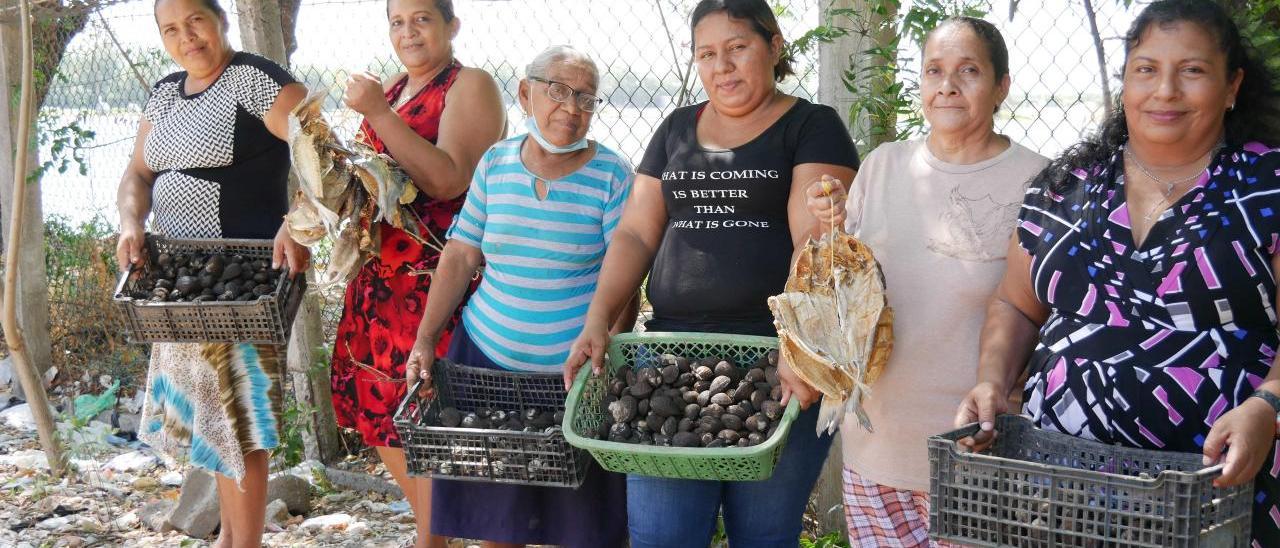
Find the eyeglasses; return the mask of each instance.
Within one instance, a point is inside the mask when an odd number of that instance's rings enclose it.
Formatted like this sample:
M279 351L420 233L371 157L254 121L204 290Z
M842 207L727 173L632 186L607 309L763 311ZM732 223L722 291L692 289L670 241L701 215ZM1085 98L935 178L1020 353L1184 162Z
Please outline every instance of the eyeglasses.
M595 112L599 105L603 103L603 99L591 94L575 90L567 84L538 77L530 76L527 79L548 84L546 95L551 99L559 103L565 103L571 98L576 97L575 102L577 107L585 112L591 113Z

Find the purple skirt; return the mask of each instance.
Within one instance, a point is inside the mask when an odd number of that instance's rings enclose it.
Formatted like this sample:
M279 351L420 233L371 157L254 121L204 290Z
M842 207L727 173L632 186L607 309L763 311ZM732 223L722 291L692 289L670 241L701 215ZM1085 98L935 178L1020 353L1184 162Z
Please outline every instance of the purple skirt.
M568 547L601 547L622 546L627 538L626 475L607 472L592 462L580 487L575 489L432 479L432 505L431 532L436 535L507 543L550 544ZM478 367L502 369L476 347L460 322L454 332L447 358L458 363Z

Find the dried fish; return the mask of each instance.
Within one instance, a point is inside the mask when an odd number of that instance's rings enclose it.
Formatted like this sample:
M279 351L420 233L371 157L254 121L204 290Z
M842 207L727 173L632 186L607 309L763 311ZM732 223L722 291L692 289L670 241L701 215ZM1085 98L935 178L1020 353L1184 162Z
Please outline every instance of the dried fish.
M295 240L311 247L327 237L334 239L334 249L316 288L349 281L366 261L380 252L382 222L402 230L421 244L440 251L445 245L436 234L430 232L411 205L418 197L419 191L411 179L392 158L361 143L344 143L334 132L321 111L326 92L317 92L308 97L290 113L288 142L295 171L300 181L295 208L286 218L289 231Z
M325 96L321 93L313 93L291 112L289 118L289 144L293 168L298 176L300 189L330 233L336 232L340 219L337 212L350 190L350 172L344 155L334 151L329 145L341 142L319 112Z
M879 265L868 246L836 228L817 241L809 240L792 269L783 293L768 299L780 337L780 351L795 374L823 394L817 428L818 432L834 432L848 411L854 412L863 428L871 432L872 426L862 406L862 399L883 369L892 347L892 310L887 303L884 278Z
M378 206L374 221L385 220L394 227L404 229L406 217L401 210L403 205L410 203L417 197L417 189L403 171L395 167L394 160L383 154L369 154L353 157L352 166L364 189Z

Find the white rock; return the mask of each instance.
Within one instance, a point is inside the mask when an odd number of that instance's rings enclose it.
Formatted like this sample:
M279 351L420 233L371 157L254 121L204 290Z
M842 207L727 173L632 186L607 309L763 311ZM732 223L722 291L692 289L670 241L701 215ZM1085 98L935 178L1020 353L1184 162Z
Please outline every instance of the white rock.
M139 389L135 394L133 398L127 399L122 399L121 402L124 408L128 413L135 414L139 413L145 400L145 391Z
M140 525L140 520L135 511L131 511L113 521L113 525L120 530L131 530Z
M0 490L7 491L23 488L35 482L31 477L19 477L5 484Z
M54 531L60 530L70 525L72 520L65 516L56 516L44 520L36 524L37 528L45 530Z
M162 475L159 479L162 484L168 486L180 486L183 480L183 474L176 471L169 471Z
M104 374L99 377L98 381L101 386L105 388L109 388L112 383L112 376Z
M74 466L76 470L82 473L93 472L99 471L102 466L102 462L89 458L71 458L70 463Z
M76 518L73 523L64 529L69 530L73 529L77 532L83 534L90 534L101 533L104 528L103 524L94 518L90 516L81 515Z
M288 520L291 516L288 510L287 504L282 499L275 499L267 505L265 513L267 523L276 524L281 524Z
M99 481L94 483L94 487L113 497L122 498L128 494L125 491L113 485Z
M108 445L107 438L114 430L109 424L97 421L91 421L85 426L77 427L65 422L57 422L57 429L62 436L66 444L74 448L83 449L105 449Z
M398 500L390 503L388 506L389 511L399 514L409 512L411 511L411 507L407 500Z
M315 475L324 473L325 467L322 463L316 460L306 460L282 473L295 475L308 481L309 484L315 485Z
M46 387L52 384L53 380L57 377L59 371L57 367L52 366L44 373L44 380Z
M106 463L105 468L111 470L122 472L146 472L160 465L160 461L155 456L141 451L133 451L133 452L122 454L115 457Z
M350 526L355 520L351 515L344 513L337 513L310 518L302 522L300 529L305 530L323 530L344 529Z
M353 492L347 491L338 492L330 494L323 497L326 503L335 504L348 502L356 499L359 495Z
M169 516L169 523L176 529L184 532L191 537L200 538L206 537L218 527L220 522L220 504L214 475L206 470L194 466L188 472L182 485L177 506Z
M347 526L345 531L348 535L359 536L367 534L370 530L368 524L364 522L356 522Z
M137 433L140 425L140 419L139 415L132 413L124 413L119 415L117 421L119 425L119 430L123 433Z
M35 421L30 406L25 403L0 411L0 422L12 428L27 431L32 431L36 430Z
M48 469L48 463L47 458L43 451L35 450L22 450L6 455L0 455L0 465L14 466L23 469Z
M267 500L282 499L287 505L290 513L297 515L306 515L310 513L310 485L306 479L287 473L274 475L268 480L267 491Z
M385 503L375 502L371 502L369 505L369 510L374 513L389 513L389 505Z

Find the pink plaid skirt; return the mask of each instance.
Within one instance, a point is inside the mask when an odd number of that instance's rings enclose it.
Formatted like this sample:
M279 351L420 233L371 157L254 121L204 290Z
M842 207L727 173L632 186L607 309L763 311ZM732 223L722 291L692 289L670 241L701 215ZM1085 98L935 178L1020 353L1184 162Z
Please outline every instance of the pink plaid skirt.
M932 542L929 538L929 493L895 489L867 480L846 466L842 472L844 505L851 547L872 548L906 548L955 546L946 543Z

